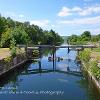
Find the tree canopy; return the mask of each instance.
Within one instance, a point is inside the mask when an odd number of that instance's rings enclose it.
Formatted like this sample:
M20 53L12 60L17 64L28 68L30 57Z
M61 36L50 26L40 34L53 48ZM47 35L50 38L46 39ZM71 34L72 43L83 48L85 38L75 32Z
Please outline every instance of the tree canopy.
M11 43L10 41L13 39L15 39L12 41L16 41L16 44L51 44L49 45L58 44L60 41L60 43L63 42L62 36L61 38L58 34L59 33L57 33L53 30L51 29L50 31L46 30L44 30L40 27L36 25L30 25L30 23L28 22L24 22L24 23L12 20L9 16L8 18L2 17L0 14L0 47L10 47Z
M74 44L85 44L89 42L96 42L100 41L100 34L96 35L90 35L92 34L88 31L83 32L81 35L77 36L79 35L72 35L67 38L67 43Z

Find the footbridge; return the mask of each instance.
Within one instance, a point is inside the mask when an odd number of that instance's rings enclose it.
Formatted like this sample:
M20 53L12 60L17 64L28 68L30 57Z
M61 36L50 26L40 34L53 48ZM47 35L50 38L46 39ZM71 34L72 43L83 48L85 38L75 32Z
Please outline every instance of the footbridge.
M76 49L80 48L84 49L85 48L96 48L96 46L94 45L63 45L59 46L53 45L36 45L27 47L28 49L41 48L76 48Z

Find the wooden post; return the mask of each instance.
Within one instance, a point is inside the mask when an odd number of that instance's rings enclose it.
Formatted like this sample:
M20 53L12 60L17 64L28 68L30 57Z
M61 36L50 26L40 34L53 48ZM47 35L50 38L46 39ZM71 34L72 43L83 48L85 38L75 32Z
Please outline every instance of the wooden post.
M53 45L52 49L53 47L52 51L53 49L53 70L56 70L56 49Z
M39 58L41 58L41 47L39 47Z
M68 54L70 51L69 46L68 48Z
M53 71L55 67L55 63L54 65L55 61L54 58L55 60L54 51L55 53L54 48L55 47L52 47L53 55Z
M55 71L56 69L56 60L57 62L56 53L56 46L55 49Z
M39 70L40 76L42 71L41 62L41 47L39 47L39 63L38 61L39 65Z
M77 48L77 53L79 56L79 50Z
M27 44L25 47L26 59L28 56L28 55L27 52L28 54L27 49Z
M39 62L39 73L41 73L41 60L39 60L38 64Z

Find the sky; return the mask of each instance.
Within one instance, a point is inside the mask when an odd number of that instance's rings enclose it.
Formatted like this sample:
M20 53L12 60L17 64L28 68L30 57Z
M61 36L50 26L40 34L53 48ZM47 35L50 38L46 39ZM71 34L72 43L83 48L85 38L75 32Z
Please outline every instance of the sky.
M74 34L79 35L83 33L85 31L90 31L92 35L99 34L100 34L100 0L0 0L0 12L1 16L8 17L10 17L15 20L23 22L28 21L31 23L29 24L34 24L39 26L45 30L49 30L51 29L55 30L58 34L64 36L68 36Z

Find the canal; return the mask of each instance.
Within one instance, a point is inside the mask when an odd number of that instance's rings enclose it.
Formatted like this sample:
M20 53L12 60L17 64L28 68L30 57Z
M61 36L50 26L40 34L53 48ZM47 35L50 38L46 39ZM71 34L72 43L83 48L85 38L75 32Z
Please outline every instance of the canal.
M88 81L87 77L82 74L81 69L81 65L75 60L77 53L76 51L70 51L68 54L66 48L61 48L56 51L56 57L61 57L61 59L59 60L52 61L48 61L48 57L51 57L53 53L49 52L49 53L47 52L39 59L28 63L24 65L23 64L23 68L17 70L11 73L5 78L1 80L0 81L0 100L42 100L40 99L45 100L100 100L100 95L96 89L91 83L92 82Z

